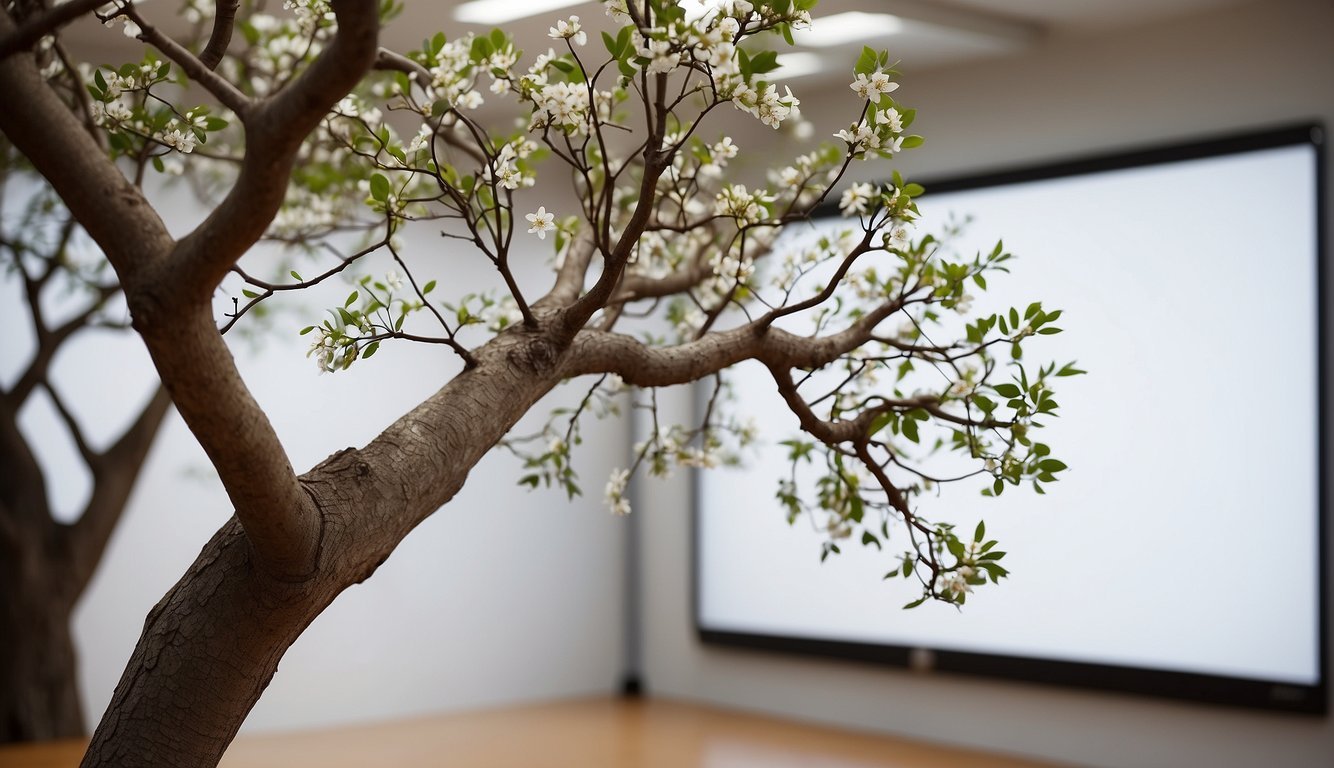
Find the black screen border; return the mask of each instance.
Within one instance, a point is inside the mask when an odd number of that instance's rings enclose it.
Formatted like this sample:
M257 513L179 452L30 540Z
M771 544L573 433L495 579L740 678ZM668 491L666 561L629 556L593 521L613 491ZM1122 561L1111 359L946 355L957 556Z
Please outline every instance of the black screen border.
M709 645L997 679L1269 711L1325 716L1329 713L1328 662L1328 526L1327 438L1328 330L1327 296L1325 180L1325 127L1314 121L1264 130L1074 158L923 182L927 194L970 190L1166 164L1290 146L1310 146L1314 149L1315 179L1317 442L1317 616L1319 681L1309 685L1139 667L818 638L738 632L705 628L700 612L700 469L691 471L691 611L695 632L702 643ZM831 199L815 211L813 219L839 216L837 204Z

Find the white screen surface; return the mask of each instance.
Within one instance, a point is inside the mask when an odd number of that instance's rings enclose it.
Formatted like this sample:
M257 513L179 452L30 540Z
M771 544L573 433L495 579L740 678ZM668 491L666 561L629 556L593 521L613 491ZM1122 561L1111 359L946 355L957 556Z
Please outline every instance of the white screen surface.
M1071 468L1044 496L1013 488L998 499L982 498L979 485L956 484L920 501L922 514L970 529L981 518L1006 552L1010 578L978 590L962 611L931 602L911 612L898 607L919 595L902 580L881 581L905 546L892 540L884 553L846 541L843 554L819 563L821 535L803 520L789 528L773 493L788 467L780 441L798 433L762 366L742 365L732 375L739 413L756 417L762 446L742 470L720 469L700 474L698 609L702 629L911 646L1210 674L1296 684L1319 682L1315 149L1305 145L922 197L918 235L937 230L950 212L974 218L958 250L986 252L1001 236L1013 254L1012 275L992 277L971 311L974 317L1041 299L1047 309L1063 308L1063 334L1035 339L1025 347L1029 361L1076 361L1089 375L1057 380L1061 418L1049 420L1042 437Z

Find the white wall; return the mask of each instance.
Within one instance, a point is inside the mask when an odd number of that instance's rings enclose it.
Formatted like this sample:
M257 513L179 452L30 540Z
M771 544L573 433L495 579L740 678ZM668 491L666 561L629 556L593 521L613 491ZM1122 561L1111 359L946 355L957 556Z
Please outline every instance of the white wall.
M1327 765L1334 748L1334 727L1328 719L1262 714L1125 696L903 671L702 646L694 636L690 598L689 482L682 474L672 480L640 485L645 673L650 692L802 718L1079 764L1117 766L1211 765L1216 766ZM1051 40L1025 55L915 74L908 60L899 98L921 111L914 129L927 137L925 148L909 153L902 167L921 177L973 172L1090 153L1220 134L1316 118L1334 125L1334 5L1314 1L1258 3L1105 36ZM839 101L824 101L807 86L803 111L809 116L844 113L843 92L829 87ZM678 414L687 412L687 394L678 390L668 401ZM884 177L885 168L857 167L864 178ZM1250 225L1242 216L1237 236L1251 238Z
M495 452L475 467L463 491L439 513L423 523L370 580L349 590L315 621L287 654L274 680L245 725L247 731L315 727L614 690L622 673L625 520L611 516L601 502L601 484L628 449L628 430L621 421L588 419L576 461L589 495L568 503L562 492L521 490L519 461ZM231 515L231 507L204 454L175 413L170 414L95 578L75 610L74 622L85 713L91 726L102 715L151 607L184 572L208 538ZM375 357L337 374L319 375L296 330L321 318L324 307L339 305L352 288L336 279L328 290L294 299L258 345L239 338L232 343L242 372L260 404L266 408L299 473L344 447L363 445L384 427L448 380L458 368L450 352L438 345L386 344ZM104 445L146 394L153 377L147 355L133 335L92 332L78 337L57 359L55 380L77 414L90 423L95 445ZM501 284L485 258L440 237L435 227L408 236L407 254L421 256L419 279L441 279L433 298L453 300L467 291ZM68 519L75 515L87 481L68 468L73 457L53 416L31 406L22 418L47 464L67 467L47 474L48 486ZM0 321L15 331L0 351L0 379L9 384L30 353L25 310L14 281L3 281ZM520 233L514 262L535 293L550 244ZM174 231L186 231L199 212L178 187L155 195ZM517 430L539 430L548 407L579 393L570 391L548 397ZM366 265L380 275L390 267L383 260Z

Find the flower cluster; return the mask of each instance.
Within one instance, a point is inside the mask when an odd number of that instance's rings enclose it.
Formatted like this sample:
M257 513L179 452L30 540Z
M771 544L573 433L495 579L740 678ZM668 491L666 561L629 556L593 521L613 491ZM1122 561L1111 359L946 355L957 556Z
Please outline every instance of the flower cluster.
M631 511L629 500L624 496L629 477L629 469L614 469L604 489L604 500L612 513L618 516L627 516Z
M744 184L728 184L715 197L715 211L717 215L736 219L739 225L754 224L764 220L769 214L767 206L772 202L772 197L760 191L750 193Z
M208 133L222 130L230 123L225 119L211 115L208 107L196 107L181 113L173 106L159 106L165 103L153 93L153 88L176 84L169 65L150 56L139 65L127 64L118 69L100 68L90 71L92 82L88 88L92 98L90 109L92 120L112 134L112 151L138 155L137 147L147 144L183 154L191 154L198 145L206 142ZM167 169L159 152L149 154L160 171Z

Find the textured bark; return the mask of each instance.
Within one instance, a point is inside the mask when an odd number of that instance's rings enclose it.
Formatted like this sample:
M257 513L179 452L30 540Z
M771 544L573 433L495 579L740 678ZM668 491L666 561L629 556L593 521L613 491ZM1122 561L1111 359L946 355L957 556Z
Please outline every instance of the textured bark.
M453 380L363 448L337 452L300 479L320 513L319 551L314 572L302 580L282 580L257 565L250 540L234 518L215 535L183 578L151 612L139 642L85 757L84 766L162 765L214 767L275 672L282 655L308 625L344 589L369 577L414 527L457 493L474 465L536 401L560 380L561 355L546 336L517 329L479 350L479 365Z

